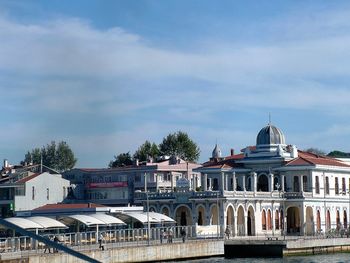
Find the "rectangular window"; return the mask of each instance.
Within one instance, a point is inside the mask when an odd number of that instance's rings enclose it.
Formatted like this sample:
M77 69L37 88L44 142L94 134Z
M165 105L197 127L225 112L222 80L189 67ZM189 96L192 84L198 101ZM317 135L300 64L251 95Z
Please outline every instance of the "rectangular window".
M49 188L46 189L47 193L47 200L49 200Z
M342 178L342 191L343 193L341 194L346 194L346 182L345 178Z
M338 195L339 193L339 186L338 177L335 177L335 194Z
M325 188L326 194L329 195L329 177L326 177L325 180L325 185L326 183Z
M35 188L36 187L32 186L32 200L35 200Z
M319 194L320 192L319 177L320 176L316 176L315 180L316 180L315 184L315 188L316 194Z

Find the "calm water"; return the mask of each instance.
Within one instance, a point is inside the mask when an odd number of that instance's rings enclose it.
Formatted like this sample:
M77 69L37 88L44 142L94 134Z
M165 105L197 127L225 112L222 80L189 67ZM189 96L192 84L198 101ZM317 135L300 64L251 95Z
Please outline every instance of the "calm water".
M339 254L332 254L312 256L289 257L283 258L263 258L265 259L259 258L232 259L218 258L214 258L194 260L184 261L180 262L193 263L249 263L281 263L279 262L286 263L333 263L350 262L350 253L341 253ZM179 263L179 261L176 262Z

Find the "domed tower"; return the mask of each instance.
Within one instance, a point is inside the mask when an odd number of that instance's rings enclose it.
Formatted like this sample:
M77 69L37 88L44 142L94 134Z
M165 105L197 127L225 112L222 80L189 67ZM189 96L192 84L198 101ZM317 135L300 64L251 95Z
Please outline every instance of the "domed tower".
M209 160L212 162L217 162L223 160L221 151L217 144L216 144L212 152L212 156Z
M286 146L285 139L285 137L282 131L278 128L274 126L269 123L268 125L260 130L257 136L256 143L256 147L257 151L265 151L272 152L279 151Z
M215 159L220 159L222 156L221 150L220 149L216 143L215 147L212 152L212 158Z

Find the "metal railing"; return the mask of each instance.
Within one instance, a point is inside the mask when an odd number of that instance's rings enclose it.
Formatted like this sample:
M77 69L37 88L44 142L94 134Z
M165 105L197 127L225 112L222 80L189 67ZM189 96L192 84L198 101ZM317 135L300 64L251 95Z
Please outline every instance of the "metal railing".
M51 234L44 234L43 237L48 237L51 241L56 236L56 242L71 248L77 251L92 251L100 248L99 239L98 241L99 233L102 233L103 237L101 244L105 249L108 248L132 246L144 246L148 245L148 232L147 228L140 228L138 229L102 230L98 232L94 231L69 233ZM196 226L167 226L163 227L151 228L150 235L150 245L158 245L164 243L183 242L183 230L186 233L185 240L198 241L205 239L212 239L223 238L217 233L213 233L197 236L196 231ZM26 236L21 236L19 237L14 237L0 238L0 253L14 252L27 253L32 251L36 253L47 253L54 252L53 249L43 243Z

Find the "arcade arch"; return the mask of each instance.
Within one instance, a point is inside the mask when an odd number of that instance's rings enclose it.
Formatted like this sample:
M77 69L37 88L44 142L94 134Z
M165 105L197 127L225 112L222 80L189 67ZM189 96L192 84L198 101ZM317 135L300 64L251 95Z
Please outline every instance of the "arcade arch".
M175 212L175 219L178 225L183 226L189 225L193 225L192 219L192 215L191 211L189 207L184 205L178 206Z

